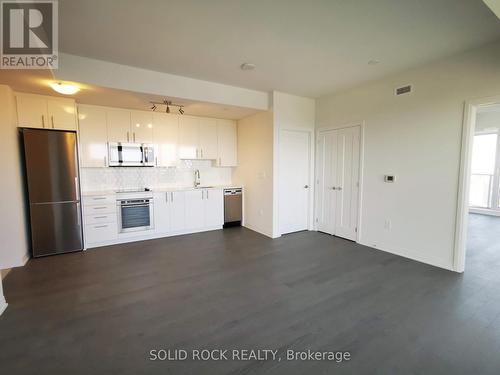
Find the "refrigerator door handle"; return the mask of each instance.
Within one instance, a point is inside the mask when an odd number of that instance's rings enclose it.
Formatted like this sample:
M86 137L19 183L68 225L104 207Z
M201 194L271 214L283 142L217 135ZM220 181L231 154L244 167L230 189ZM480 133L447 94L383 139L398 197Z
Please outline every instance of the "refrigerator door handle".
M75 200L79 201L79 182L78 177L76 177L74 178L75 182L75 194L76 192Z

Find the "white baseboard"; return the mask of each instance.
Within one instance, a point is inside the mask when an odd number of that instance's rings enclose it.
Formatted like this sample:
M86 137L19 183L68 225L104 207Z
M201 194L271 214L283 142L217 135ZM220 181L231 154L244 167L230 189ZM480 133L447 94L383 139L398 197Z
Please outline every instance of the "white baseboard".
M124 237L111 241L96 243L85 243L85 250L100 247L127 243L143 241L164 238L176 236L181 235L192 234L211 231L216 230L223 230L222 226L214 226L212 227L206 227L201 229L193 230L188 230L166 233L154 233L147 235L141 235L133 237Z
M434 258L424 257L420 254L413 251L389 248L386 246L379 246L375 247L372 245L362 242L357 242L360 244L372 248L376 250L380 250L386 252L409 259L433 266L451 271L456 272L453 266L453 262L450 263L438 258Z
M271 238L275 238L272 235L260 229L256 228L253 226L246 223L242 226L251 230L259 233Z
M2 315L2 314L6 309L8 305L4 297L2 296L0 296L0 315Z
M28 254L24 254L23 258L22 259L22 266L26 265L27 263L30 259L30 255Z

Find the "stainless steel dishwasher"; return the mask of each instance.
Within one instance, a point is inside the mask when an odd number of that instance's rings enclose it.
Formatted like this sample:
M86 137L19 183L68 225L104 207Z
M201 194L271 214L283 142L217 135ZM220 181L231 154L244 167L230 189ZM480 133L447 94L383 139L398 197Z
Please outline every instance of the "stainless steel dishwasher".
M242 188L228 188L224 190L224 227L237 226L241 226L242 214Z

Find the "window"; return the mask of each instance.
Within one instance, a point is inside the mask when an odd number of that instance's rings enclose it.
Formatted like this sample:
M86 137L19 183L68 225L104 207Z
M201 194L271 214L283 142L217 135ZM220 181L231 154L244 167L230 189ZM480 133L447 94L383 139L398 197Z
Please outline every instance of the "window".
M469 199L469 205L473 207L488 208L499 208L499 183L497 161L497 155L498 133L491 133L489 134L479 134L474 136L472 155L470 192Z

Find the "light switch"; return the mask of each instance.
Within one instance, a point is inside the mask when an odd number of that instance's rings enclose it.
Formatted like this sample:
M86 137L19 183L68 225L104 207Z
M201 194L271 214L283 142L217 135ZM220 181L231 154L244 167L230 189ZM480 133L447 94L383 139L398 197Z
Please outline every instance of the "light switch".
M394 183L396 178L394 175L384 175L384 182L389 183Z

